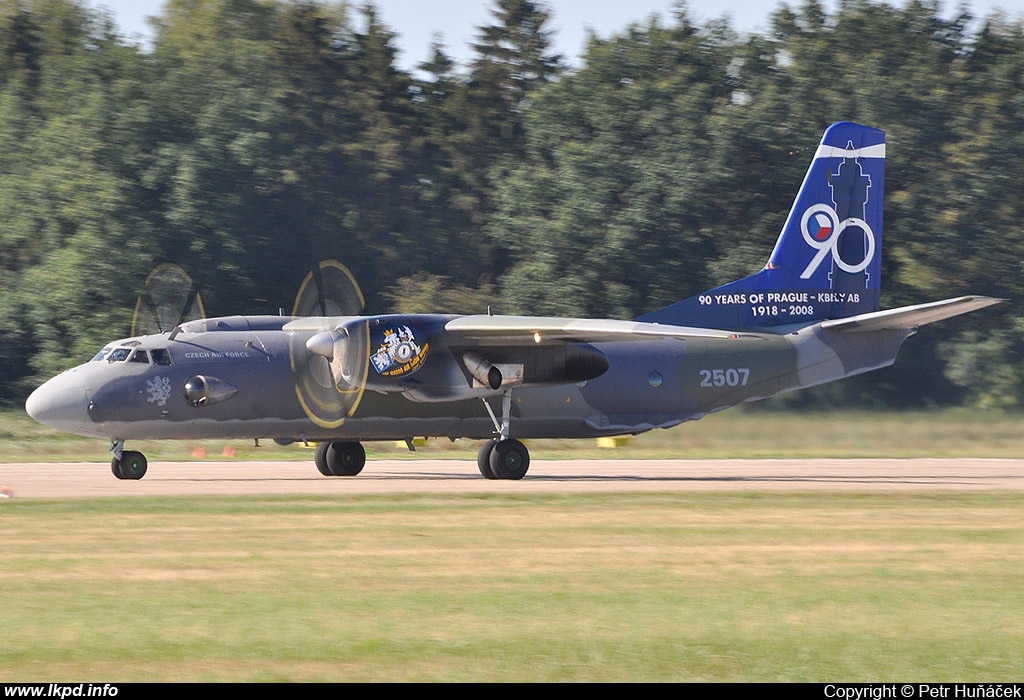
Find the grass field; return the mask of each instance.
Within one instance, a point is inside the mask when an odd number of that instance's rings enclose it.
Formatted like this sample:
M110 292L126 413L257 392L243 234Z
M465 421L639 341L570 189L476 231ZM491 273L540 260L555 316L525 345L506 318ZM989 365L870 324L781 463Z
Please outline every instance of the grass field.
M847 411L775 412L761 408L737 408L667 430L656 430L630 438L625 446L618 448L618 454L631 458L738 458L865 457L989 457L1012 458L1024 456L1024 418L1021 414L962 409L921 412ZM106 440L69 436L38 424L20 410L0 411L0 462L50 461L109 461ZM133 441L128 447L143 451L151 462L199 459L312 459L311 450L298 444L282 447L264 439L256 449L251 441L231 440L175 441ZM367 443L368 457L474 459L480 442L433 439L417 446L417 453L409 453L405 446L392 443ZM595 440L530 440L531 456L540 459L609 457L609 451L598 447Z
M1014 681L1024 676L1024 508L1019 494L766 494L682 493L466 496L166 498L5 502L0 508L2 619L0 638L0 681L903 681Z
M0 682L39 681L1012 681L1024 677L1024 498L1018 492L752 493L633 493L151 498L0 500ZM1011 414L952 411L900 414L842 412L807 414L733 410L673 429L639 436L615 453L625 457L1020 457L1024 452L1022 418ZM17 412L0 413L0 461L107 461L106 442L58 435ZM187 459L198 446L217 459L226 445L236 448L236 458L312 459L308 449L267 444L257 450L238 441L134 443L154 460ZM414 456L390 444L370 445L370 456L474 459L478 442L429 441ZM535 441L530 446L535 457L609 456L591 441Z

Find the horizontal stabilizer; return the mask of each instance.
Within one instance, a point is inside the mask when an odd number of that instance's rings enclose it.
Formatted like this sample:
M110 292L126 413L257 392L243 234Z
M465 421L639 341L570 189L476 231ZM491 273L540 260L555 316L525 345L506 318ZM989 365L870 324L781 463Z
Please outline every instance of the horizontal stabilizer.
M822 329L846 331L912 330L918 327L1000 303L1003 299L981 296L964 296L945 300L881 311L873 312L842 319L824 321L819 325Z

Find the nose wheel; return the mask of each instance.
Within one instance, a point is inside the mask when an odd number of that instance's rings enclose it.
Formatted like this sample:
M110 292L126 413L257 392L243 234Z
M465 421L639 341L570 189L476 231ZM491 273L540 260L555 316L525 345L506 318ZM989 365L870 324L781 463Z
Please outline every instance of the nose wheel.
M124 480L138 480L144 477L147 471L148 463L143 453L136 451L128 451L123 449L124 444L122 440L114 440L110 450L114 455L111 461L111 471L116 478Z

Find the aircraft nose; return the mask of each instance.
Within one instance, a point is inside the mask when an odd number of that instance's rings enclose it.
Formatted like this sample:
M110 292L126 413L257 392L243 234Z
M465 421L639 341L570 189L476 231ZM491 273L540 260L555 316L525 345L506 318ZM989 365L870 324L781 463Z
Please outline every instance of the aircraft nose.
M28 398L25 405L27 413L35 420L50 427L69 433L78 433L87 420L89 399L80 377L72 370L51 379L35 390Z

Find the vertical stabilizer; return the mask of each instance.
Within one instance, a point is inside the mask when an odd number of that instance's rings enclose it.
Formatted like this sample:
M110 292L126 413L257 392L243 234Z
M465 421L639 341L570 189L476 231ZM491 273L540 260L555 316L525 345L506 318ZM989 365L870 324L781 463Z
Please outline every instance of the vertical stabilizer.
M644 322L729 329L744 328L765 328L841 318L879 310L885 146L884 131L848 122L839 122L826 129L768 263L760 272L636 318Z

